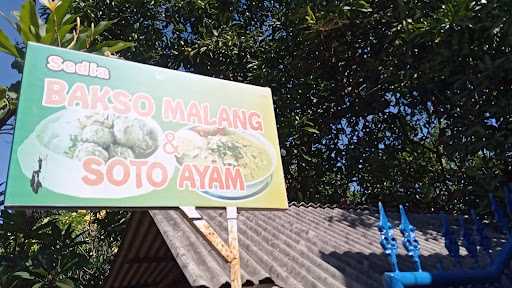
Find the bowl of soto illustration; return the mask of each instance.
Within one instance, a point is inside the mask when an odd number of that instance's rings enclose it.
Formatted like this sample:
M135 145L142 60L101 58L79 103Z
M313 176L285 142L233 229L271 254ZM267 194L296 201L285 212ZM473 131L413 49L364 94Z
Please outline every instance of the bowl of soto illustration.
M256 196L260 194L270 185L275 167L276 163L276 158L274 148L263 135L254 132L241 129L234 129L195 125L191 125L178 130L175 135L176 159L177 164L181 166L185 163L204 165L214 165L222 167L229 166L239 168L246 185L245 191L229 191L217 189L205 190L198 190L200 193L216 199L225 200L235 200L248 199Z

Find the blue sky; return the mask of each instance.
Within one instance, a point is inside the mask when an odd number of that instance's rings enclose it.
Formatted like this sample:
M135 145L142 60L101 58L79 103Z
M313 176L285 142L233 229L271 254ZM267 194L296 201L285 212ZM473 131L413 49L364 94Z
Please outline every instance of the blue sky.
M0 52L0 85L7 85L18 80L20 76L17 72L10 69L10 64L14 58ZM12 11L18 10L22 2L21 0L4 0L0 2L0 9L3 13L9 17L13 17L12 15ZM3 17L0 17L0 29L8 34L12 39L16 39L16 41L20 41L20 39L16 37L15 31Z
M4 85L6 86L14 82L20 78L20 76L17 72L12 70L9 66L14 58L0 52L0 85ZM5 181L10 149L11 137L0 135L0 183ZM22 2L21 0L2 0L0 3L0 10L8 17L12 17L12 11L18 10ZM0 17L0 30L4 31L11 39L15 39L15 41L20 41L16 34L15 30L10 25L3 17ZM0 203L3 199L3 196L0 196ZM0 191L3 190L4 187L0 187Z

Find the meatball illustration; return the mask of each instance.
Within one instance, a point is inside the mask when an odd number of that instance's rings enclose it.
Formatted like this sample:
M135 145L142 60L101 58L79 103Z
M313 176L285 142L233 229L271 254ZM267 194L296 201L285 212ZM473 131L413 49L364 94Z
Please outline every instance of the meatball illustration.
M114 144L113 144L109 146L108 151L110 158L118 157L126 159L132 159L134 158L134 154L132 150L129 148L122 146Z
M79 145L75 151L74 155L73 159L74 158L80 161L90 156L95 156L101 159L105 162L107 162L109 158L109 154L100 146L96 144L92 143L81 143L83 144L79 144Z
M63 156L80 161L87 156L96 156L106 162L115 157L126 159L144 159L150 157L159 147L160 128L150 120L128 116L122 116L111 113L78 111L70 109L68 113L61 114L47 123L44 130L40 130L36 135L39 141L48 149Z
M82 130L81 137L81 142L94 143L104 148L114 143L114 136L111 129L110 129L101 126L93 125L90 126L86 127Z
M131 148L137 158L143 158L148 156L155 151L158 145L158 136L156 131L143 120L135 118L121 117L114 121L113 129L116 142L121 145Z
M112 128L113 124L113 116L109 114L99 113L93 113L89 114L86 114L81 116L78 120L79 124L83 128L93 125L99 126L107 128Z

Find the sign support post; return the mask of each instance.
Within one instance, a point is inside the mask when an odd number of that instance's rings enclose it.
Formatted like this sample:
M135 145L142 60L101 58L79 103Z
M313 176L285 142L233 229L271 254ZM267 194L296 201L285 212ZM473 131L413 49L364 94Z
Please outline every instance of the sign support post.
M224 259L229 264L230 270L230 280L232 288L241 288L241 277L240 262L238 238L237 219L237 207L226 207L228 227L228 244L225 243L215 231L198 212L195 207L190 207L180 206L180 209L184 212L186 216L204 237L207 241Z
M233 258L229 264L230 265L231 287L234 288L234 287L239 288L241 287L241 277L240 264L239 245L238 240L237 217L237 207L226 207L227 218L228 222L228 242L230 249L233 254Z

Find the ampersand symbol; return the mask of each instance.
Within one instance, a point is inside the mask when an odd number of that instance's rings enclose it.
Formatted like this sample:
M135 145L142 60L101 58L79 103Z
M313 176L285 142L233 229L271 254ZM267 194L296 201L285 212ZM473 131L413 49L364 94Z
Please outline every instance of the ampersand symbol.
M177 153L177 149L174 143L175 137L174 132L170 131L166 131L164 135L165 143L164 141L163 148L164 152L170 155L173 155Z

